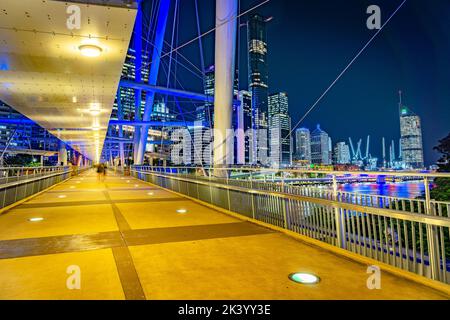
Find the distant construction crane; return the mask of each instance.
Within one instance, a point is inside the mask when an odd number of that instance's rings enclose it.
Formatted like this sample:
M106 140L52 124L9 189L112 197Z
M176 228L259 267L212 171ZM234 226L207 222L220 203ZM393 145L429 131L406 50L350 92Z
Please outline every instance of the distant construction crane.
M352 156L352 162L357 165L362 166L364 165L374 167L372 166L376 165L377 159L372 157L371 153L370 152L370 135L368 135L366 141L365 149L365 153L363 153L362 148L363 139L359 139L357 143L356 148L351 137L350 136L349 140Z

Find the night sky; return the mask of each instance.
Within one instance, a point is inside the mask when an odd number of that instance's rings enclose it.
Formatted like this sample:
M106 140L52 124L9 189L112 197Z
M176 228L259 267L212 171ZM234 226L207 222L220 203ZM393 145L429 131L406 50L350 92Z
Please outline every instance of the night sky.
M371 135L370 153L381 160L381 140L383 136L389 141L394 139L398 150L399 129L398 104L398 89L404 91L404 103L421 117L424 137L425 161L427 165L434 163L440 156L431 149L450 132L450 0L408 0L404 6L334 87L300 126L313 130L318 123L332 137L333 142L363 139L364 150L367 135ZM294 125L339 74L376 31L366 29L366 8L374 3L382 8L382 24L400 4L402 0L310 0L306 1L282 0L273 0L252 12L275 18L268 25L269 75L270 92L286 91L289 96L289 107ZM181 12L175 44L180 45L197 36L194 0L181 0ZM214 27L215 0L199 0L201 29L204 33ZM241 28L239 57L240 89L247 89L246 28ZM202 80L178 66L177 78L186 90L202 91ZM214 36L213 32L202 39L206 66L214 62ZM200 68L199 47L197 41L179 51ZM241 12L251 8L263 0L241 0ZM172 22L169 22L166 40L171 42Z

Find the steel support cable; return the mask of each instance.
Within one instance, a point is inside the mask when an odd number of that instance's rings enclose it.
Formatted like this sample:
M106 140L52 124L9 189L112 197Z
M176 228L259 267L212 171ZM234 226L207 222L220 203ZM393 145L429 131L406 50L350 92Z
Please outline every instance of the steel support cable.
M171 46L173 46L174 38L175 35L176 21L178 13L178 0L175 0L175 5L173 21L172 29L171 42ZM172 63L173 58L172 51L170 51L169 59L168 72L167 80L166 85L167 83L166 87L169 88L170 82L171 73Z
M172 29L171 42L170 46L172 47L174 42L175 35L177 22L177 18L179 14L179 0L175 0L175 5L173 21ZM171 72L173 58L172 54L170 54L169 59L169 63L167 75L167 86L165 87L169 88L170 84ZM161 130L161 135L160 146L162 150L163 135L164 129L165 131L165 126L163 126ZM168 96L167 94L164 99L165 107L168 108L167 104L167 100ZM176 71L174 74L174 79L176 79Z
M179 113L178 113L182 118L182 122L186 123L185 124L186 129L187 127L187 121L185 115L177 98L175 97L174 96L174 101L176 106L177 106ZM166 75L167 78L168 76L168 66L166 61L161 60L162 64L163 71ZM189 136L190 134L191 141L194 151L194 156L198 155L198 151L194 143L194 138L193 140L192 135L188 130ZM181 82L177 79L176 80L182 90L184 90L184 87ZM193 104L195 108L197 105L192 101L194 100L190 100L192 104ZM201 163L201 166L204 171L203 163Z
M179 61L177 61L177 65L178 64L184 68L196 77L202 79L202 76L198 74L201 73L197 66L196 66L189 60L184 56L180 54L180 56L192 66L199 71L197 73L181 62ZM143 40L147 42L152 46L154 46L153 43L149 42L148 40L143 38ZM145 61L146 66L149 66L151 64L146 62ZM165 41L163 42L169 46L171 45Z
M198 1L194 0L195 6L196 18L197 30L197 34L199 38L199 44L200 60L202 73L203 79L203 86L205 92L206 90L205 69L203 46L201 35L201 31L199 14L198 7ZM170 49L173 50L173 48Z
M185 116L185 112L183 112L183 111L177 97L174 97L176 107L178 108L179 114L181 116L186 128L187 128L187 121ZM195 142L190 131L188 130L189 135L191 140L191 144L194 150L194 164L195 162L195 158L199 156L199 151L196 147L194 142ZM184 90L184 87L180 81L175 77L175 82L179 84L182 90ZM203 166L203 161L200 161L200 167L201 165L203 172L205 169ZM195 106L193 107L197 108L197 106L191 99L191 103ZM163 64L163 69L166 71L164 67L164 61ZM201 149L200 152L201 154Z
M159 6L159 1L157 5L155 5L155 2L152 2L152 7L150 13L150 17L148 23L147 37L144 39L146 42L145 49L145 53L149 52L149 44L151 42L146 40L153 38L152 30L154 29L154 24L156 20L156 13L155 8L157 10ZM150 58L148 54L147 53L147 57L150 61ZM143 62L143 66L145 63L147 62ZM146 17L147 16L144 16L144 20Z
M175 101L174 101L176 106L177 106L179 113L178 113L182 118L182 122L184 122L186 127L187 127L187 121L185 115L177 98L175 97L174 96ZM198 151L194 143L194 139L192 138L192 134L188 131L190 136L192 145L194 150L194 156L198 156ZM162 61L163 70L167 75L167 62ZM182 90L184 90L184 87L181 82L177 79L176 80ZM189 101L194 105L195 109L197 107L196 103L192 100ZM201 162L201 166L204 171L203 162Z
M190 72L195 76L199 78L201 78L204 73L193 63L190 60L180 53L177 54L186 61L186 62L197 70L199 74L196 73L191 69L182 63L178 61L177 62L180 66L184 67L186 70ZM144 38L142 39L147 42L149 45L153 46L155 45L148 40ZM164 43L171 48L169 43L165 40L164 39ZM152 63L148 62L146 62L142 64L144 64L147 66L148 66ZM163 55L165 54L163 51Z
M408 0L404 0L397 8L389 17L381 27L369 40L363 47L356 55L347 65L343 70L337 77L330 85L315 102L307 111L297 123L291 130L287 136L282 141L283 144L286 140L290 138L292 134L295 130L303 121L315 108L319 103L336 84L349 69L353 64L361 55L373 41L381 32L384 28L391 20L404 5Z
M265 0L260 3L243 12L238 15L227 20L221 23L213 28L198 36L173 49L169 52L166 53L161 56L161 59L167 56L173 51L177 51L185 47L203 37L213 32L218 28L247 14L262 6L267 3L271 1L272 0Z

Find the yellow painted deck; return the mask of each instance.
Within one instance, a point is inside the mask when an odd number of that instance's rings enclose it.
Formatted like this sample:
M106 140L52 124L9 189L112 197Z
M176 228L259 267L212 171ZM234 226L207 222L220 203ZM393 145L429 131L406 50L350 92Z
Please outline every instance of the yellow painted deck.
M42 194L0 215L0 299L385 299L449 299L445 295L419 284L382 272L381 290L369 290L366 285L367 277L366 266L298 241L285 235L224 214L182 197L132 178L109 175L104 183L97 180L96 172L90 171L57 186ZM321 282L315 285L303 285L290 282L288 274L300 271L312 272L320 276ZM66 270L71 266L78 266L80 270L80 289L67 289L67 280L70 276ZM43 218L43 221L31 222L30 218ZM181 208L187 213L178 213Z

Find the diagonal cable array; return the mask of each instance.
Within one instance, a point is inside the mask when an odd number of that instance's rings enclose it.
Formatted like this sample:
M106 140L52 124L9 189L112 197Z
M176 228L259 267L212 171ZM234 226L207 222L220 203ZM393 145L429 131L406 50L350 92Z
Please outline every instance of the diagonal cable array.
M384 28L391 20L404 5L408 0L404 0L397 8L389 17L381 27L369 40L363 47L356 55L347 65L343 70L337 77L330 85L314 103L291 130L287 136L281 141L284 142L291 137L292 134L295 130L303 121L316 107L319 103L336 84L349 69L354 63L364 52L375 39L382 31Z

